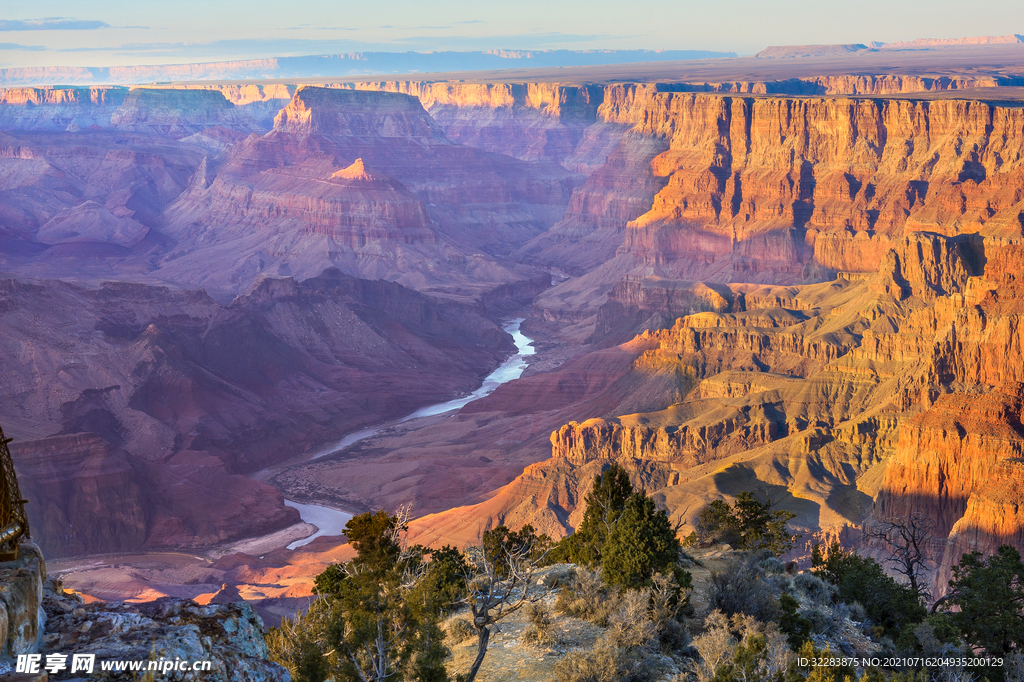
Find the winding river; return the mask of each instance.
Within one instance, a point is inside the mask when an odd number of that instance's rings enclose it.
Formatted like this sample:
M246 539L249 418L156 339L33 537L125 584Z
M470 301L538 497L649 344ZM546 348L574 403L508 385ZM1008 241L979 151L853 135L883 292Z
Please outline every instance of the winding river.
M469 403L485 397L494 391L498 386L519 378L528 365L526 358L537 353L532 340L519 330L524 318L516 318L505 323L502 328L512 336L517 351L484 379L480 387L467 396L421 408L402 418L350 434L334 444L314 454L312 460L338 452L361 440L368 438L388 428L416 419L440 415L460 409ZM317 505L301 504L285 499L285 504L298 510L303 521L317 527L317 531L309 537L290 543L287 548L292 550L307 544L318 537L342 535L344 527L353 515L347 512Z

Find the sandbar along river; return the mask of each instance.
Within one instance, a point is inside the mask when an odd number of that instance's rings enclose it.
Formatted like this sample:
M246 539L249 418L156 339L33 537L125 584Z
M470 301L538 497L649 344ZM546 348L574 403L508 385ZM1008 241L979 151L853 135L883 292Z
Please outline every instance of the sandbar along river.
M350 434L337 443L322 450L314 455L312 459L335 453L359 441L372 436L383 430L414 419L439 415L460 409L469 403L487 396L500 385L519 378L528 365L526 358L537 353L532 340L519 330L524 318L518 318L504 323L503 329L512 336L518 352L511 356L482 381L482 385L468 396L421 408L403 418ZM351 513L317 505L301 504L285 499L285 504L299 511L302 521L316 526L317 530L313 535L289 544L286 548L293 549L305 545L318 537L327 535L334 536L343 534L344 527L352 517Z

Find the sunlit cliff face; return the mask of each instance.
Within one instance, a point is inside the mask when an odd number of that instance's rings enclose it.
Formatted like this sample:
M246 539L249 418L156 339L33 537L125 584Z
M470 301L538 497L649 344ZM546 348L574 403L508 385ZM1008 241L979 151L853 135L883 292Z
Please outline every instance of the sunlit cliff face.
M7 91L0 148L0 268L10 272L1 306L0 371L11 378L0 405L17 423L15 457L38 483L35 528L74 528L47 552L76 553L174 546L207 547L295 523L278 490L245 476L363 428L469 392L513 350L499 324L514 313L538 340L538 367L452 416L407 433L386 433L337 460L287 470L274 485L366 508L412 501L428 516L413 527L425 541L471 543L489 523L527 523L556 536L577 525L589 481L609 461L618 461L684 521L708 500L759 489L793 510L804 532L857 541L850 528L919 508L941 520L932 552L941 577L956 553L1018 540L1013 455L1018 448L1020 340L1017 305L1024 121L1018 108L964 99L923 100L826 96L829 90L883 91L925 86L908 80L814 78L785 86L820 89L814 97L672 92L650 85L375 83L358 89L233 86L170 90ZM71 477L128 493L96 511L69 490ZM736 82L718 90L770 89Z

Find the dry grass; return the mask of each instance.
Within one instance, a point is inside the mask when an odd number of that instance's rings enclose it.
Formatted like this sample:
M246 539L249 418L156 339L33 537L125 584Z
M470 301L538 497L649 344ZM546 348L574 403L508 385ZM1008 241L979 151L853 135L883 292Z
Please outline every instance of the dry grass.
M556 682L620 682L628 674L626 657L623 650L602 637L592 649L575 649L566 653L555 666Z
M609 616L619 608L621 599L616 591L608 589L603 583L600 570L591 570L579 567L567 586L561 590L556 601L555 607L559 612L581 618L602 626L608 625Z
M451 619L444 625L444 629L450 643L461 643L472 637L476 637L478 633L476 629L468 618L464 617L457 617Z
M529 624L523 633L523 641L534 646L546 647L559 644L560 640L553 625L550 612L547 606L540 601L529 605L526 609L526 616Z

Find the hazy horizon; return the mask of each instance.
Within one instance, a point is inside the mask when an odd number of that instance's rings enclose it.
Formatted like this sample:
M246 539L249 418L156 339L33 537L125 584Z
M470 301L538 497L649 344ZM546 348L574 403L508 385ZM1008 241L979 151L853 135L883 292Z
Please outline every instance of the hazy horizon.
M8 8L0 22L0 67L151 65L371 51L406 52L505 50L708 50L750 55L770 45L894 42L924 38L954 38L1024 32L1024 21L1019 26L1019 6L1011 0L988 0L975 3L967 16L950 0L893 3L871 0L852 6L844 3L783 0L769 5L748 0L667 3L638 0L629 4L570 0L555 4L530 0L482 4L458 0L429 4L407 0L387 0L374 4L317 0L297 6L229 0L214 3L189 0L173 4L103 0L85 5L69 0L47 0Z

